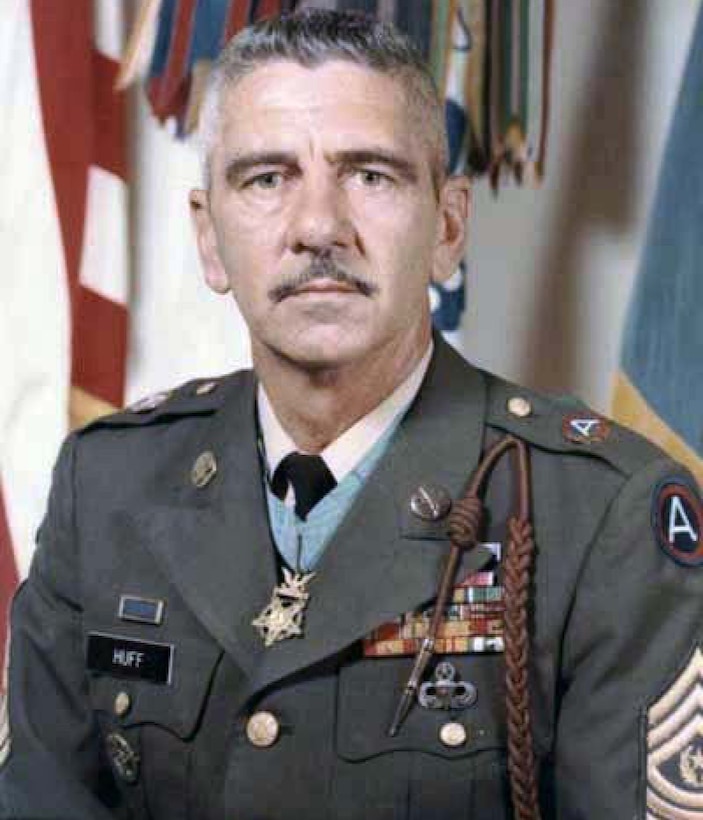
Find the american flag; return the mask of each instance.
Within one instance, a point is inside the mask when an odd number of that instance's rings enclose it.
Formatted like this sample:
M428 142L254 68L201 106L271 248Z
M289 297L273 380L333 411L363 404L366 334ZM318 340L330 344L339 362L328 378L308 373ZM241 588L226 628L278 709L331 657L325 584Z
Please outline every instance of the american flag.
M115 0L72 0L70 6L50 0L5 0L0 37L3 45L0 77L4 107L3 157L8 165L3 171L4 200L0 246L7 273L2 283L3 369L8 375L0 408L0 467L3 485L0 500L0 648L3 652L8 604L18 580L26 573L33 548L34 532L45 505L48 488L46 470L67 430L121 405L124 393L128 310L127 174L124 95L114 90L123 39L123 4Z

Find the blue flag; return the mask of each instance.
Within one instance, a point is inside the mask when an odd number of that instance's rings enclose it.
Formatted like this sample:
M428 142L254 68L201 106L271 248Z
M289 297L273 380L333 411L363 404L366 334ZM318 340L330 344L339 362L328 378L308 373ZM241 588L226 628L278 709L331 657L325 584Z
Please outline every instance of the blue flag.
M703 10L701 6L666 148L642 261L634 289L626 324L621 365L614 396L614 413L619 419L649 436L692 469L699 482L703 483L703 166L700 153L703 142Z

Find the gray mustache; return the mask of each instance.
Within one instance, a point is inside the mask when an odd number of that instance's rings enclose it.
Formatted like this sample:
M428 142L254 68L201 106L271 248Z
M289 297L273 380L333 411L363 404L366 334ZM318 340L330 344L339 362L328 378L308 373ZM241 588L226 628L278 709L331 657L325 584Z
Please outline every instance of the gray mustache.
M315 258L308 267L294 276L285 280L270 290L268 295L272 301L279 302L292 295L300 288L313 281L323 279L329 279L356 289L360 293L365 296L371 296L378 290L377 286L349 272L338 265L328 257L328 256Z

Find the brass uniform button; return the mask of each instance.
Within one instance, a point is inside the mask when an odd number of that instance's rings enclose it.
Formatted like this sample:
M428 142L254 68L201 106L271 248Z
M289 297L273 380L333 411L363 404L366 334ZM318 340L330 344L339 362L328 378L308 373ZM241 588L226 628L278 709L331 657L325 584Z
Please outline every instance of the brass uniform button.
M216 389L218 385L217 381L212 380L210 381L202 382L196 387L195 391L195 395L199 396L203 396L208 395Z
M191 471L191 480L194 486L201 489L208 485L217 473L217 463L214 454L210 451L205 451L199 455L194 464Z
M116 716L123 717L128 713L131 707L131 697L127 692L121 691L116 696L114 702L114 712Z
M410 500L410 507L413 514L420 519L427 521L437 521L445 517L450 511L452 504L451 496L444 488L434 484L429 483L418 486Z
M440 729L439 736L442 743L449 748L457 748L462 746L466 743L468 735L465 726L460 723L452 721L444 724Z
M519 418L528 418L532 413L532 405L528 400L520 396L516 396L509 399L507 403L507 408L509 413Z
M246 726L246 732L249 742L254 746L258 748L267 748L273 745L278 739L280 732L280 725L278 720L271 712L263 711L255 713L249 717Z

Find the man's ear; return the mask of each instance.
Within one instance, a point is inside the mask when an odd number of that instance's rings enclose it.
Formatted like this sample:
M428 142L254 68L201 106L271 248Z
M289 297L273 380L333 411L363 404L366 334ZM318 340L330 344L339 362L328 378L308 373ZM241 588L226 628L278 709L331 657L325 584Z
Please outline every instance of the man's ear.
M440 193L438 232L435 248L432 281L440 285L452 276L464 255L466 244L471 205L471 185L469 179L464 174L447 178Z
M199 189L193 189L189 196L189 205L199 253L206 283L215 293L224 294L231 290L227 274L222 263L218 252L216 235L210 211L209 195L207 191Z

